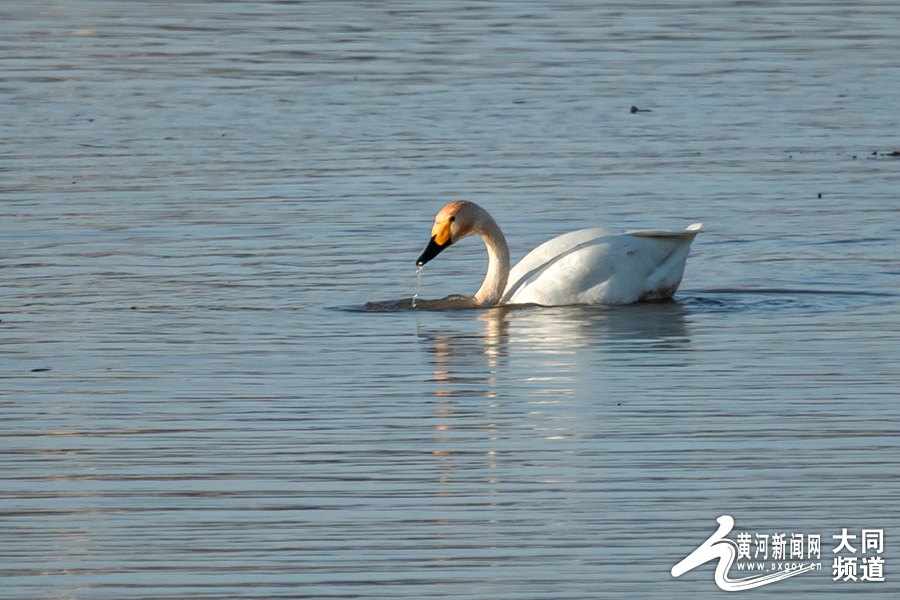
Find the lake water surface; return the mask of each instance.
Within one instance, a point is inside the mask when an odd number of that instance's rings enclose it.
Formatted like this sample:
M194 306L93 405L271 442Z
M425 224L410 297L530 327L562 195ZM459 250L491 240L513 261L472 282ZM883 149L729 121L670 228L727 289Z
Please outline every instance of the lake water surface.
M900 264L900 91L900 6L895 2L365 2L82 2L4 3L0 8L0 198L3 250L0 256L0 596L11 598L451 598L456 599L719 598L712 561L674 579L669 570L714 533L720 515L732 515L737 533L822 535L821 568L740 596L896 598L900 592ZM583 227L674 228L703 220L675 302L617 307L524 307L440 312L366 309L366 303L411 298L417 285L414 261L426 244L434 215L448 200L477 201L494 215L510 243L513 261L552 236ZM483 244L467 239L425 267L418 296L425 299L476 291L486 266ZM832 580L833 538L843 530L883 529L884 582Z

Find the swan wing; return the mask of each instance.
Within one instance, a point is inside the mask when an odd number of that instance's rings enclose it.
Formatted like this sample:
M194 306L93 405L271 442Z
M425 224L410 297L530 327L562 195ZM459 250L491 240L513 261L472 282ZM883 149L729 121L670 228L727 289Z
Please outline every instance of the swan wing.
M698 224L683 232L655 231L638 231L619 233L606 229L587 229L569 233L545 242L526 255L511 271L501 303L515 304L530 303L546 305L613 303L629 303L644 299L671 298L680 283L691 242L699 229Z

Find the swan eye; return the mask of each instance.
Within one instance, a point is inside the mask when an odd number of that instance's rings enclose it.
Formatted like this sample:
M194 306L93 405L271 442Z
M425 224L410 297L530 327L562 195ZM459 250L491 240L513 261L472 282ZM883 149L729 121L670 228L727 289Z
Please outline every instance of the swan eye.
M456 219L456 217L455 216L451 216L449 219L450 222L454 222Z

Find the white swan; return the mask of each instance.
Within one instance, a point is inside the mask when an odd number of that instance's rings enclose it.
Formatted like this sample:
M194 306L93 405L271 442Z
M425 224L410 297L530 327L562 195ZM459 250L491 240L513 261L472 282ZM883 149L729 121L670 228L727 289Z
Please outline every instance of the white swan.
M452 244L472 234L478 234L486 245L489 257L488 269L483 283L474 296L466 299L476 306L492 306L500 304L536 304L550 306L577 304L620 304L646 300L667 299L673 296L681 280L691 243L703 224L692 224L683 232L655 231L637 231L620 233L607 229L584 229L559 236L542 244L530 252L511 270L508 246L499 226L485 210L471 202L457 201L446 205L436 216L430 241L415 264L422 266Z

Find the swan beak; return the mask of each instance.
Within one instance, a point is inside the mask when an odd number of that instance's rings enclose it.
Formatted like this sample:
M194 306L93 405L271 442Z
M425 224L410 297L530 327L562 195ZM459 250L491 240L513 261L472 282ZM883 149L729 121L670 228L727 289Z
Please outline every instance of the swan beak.
M444 244L440 244L436 241L436 237L432 236L427 246L416 262L416 266L422 266L424 265L435 257L442 251L451 245L449 239Z
M451 225L452 217L438 222L433 226L431 238L426 248L416 262L417 266L422 266L434 258L442 251L451 245Z

